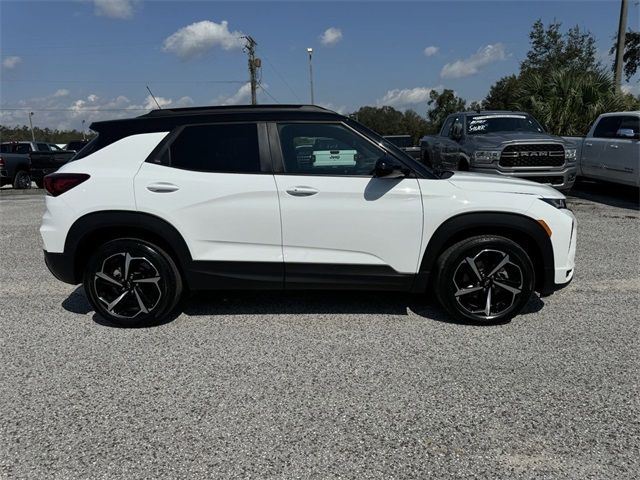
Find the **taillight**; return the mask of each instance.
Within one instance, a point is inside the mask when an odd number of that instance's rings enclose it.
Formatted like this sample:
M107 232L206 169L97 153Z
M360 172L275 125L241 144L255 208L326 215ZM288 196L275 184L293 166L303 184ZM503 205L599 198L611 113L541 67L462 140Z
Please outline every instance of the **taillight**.
M90 175L77 173L54 173L44 177L44 187L48 194L55 197L60 195L75 187L90 178Z

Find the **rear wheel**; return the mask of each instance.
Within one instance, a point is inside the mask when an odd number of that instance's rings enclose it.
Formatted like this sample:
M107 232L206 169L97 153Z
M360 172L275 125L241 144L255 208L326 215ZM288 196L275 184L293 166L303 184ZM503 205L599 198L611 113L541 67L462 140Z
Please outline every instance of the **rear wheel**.
M423 154L423 164L429 167L429 168L433 168L433 167L428 151L425 150Z
M13 183L13 187L16 189L27 189L31 188L31 178L29 172L25 171L18 171L15 175Z
M516 243L506 238L497 236L477 236L457 243L445 251L437 261L437 273L436 294L441 304L456 320L484 324L502 323L508 321L519 313L531 297L535 283L535 275L531 260L525 251Z
M182 282L180 273L171 257L157 246L145 241L136 239L117 239L106 243L97 248L87 265L84 276L84 287L88 298L97 313L110 322L121 326L134 327L160 323L168 318L175 308L182 294Z
M44 185L43 180L44 179L40 179L38 180L34 180L35 183L38 188L42 189Z

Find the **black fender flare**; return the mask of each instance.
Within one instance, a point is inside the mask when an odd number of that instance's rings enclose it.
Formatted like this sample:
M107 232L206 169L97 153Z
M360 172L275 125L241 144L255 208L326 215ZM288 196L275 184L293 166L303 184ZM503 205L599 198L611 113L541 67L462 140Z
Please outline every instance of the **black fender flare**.
M169 254L173 254L180 268L190 264L192 257L186 242L177 229L168 222L152 214L143 212L122 210L109 210L89 213L79 218L73 223L68 232L65 241L64 254L70 263L70 271L73 275L73 282L79 283L81 276L81 267L78 263L87 254L85 242L93 238L97 234L103 232L108 235L109 230L119 233L118 237L126 236L128 232L134 237L138 234L146 234L159 241L159 246L167 249Z
M554 289L554 261L553 248L550 238L544 229L536 220L521 214L502 212L485 211L477 212L463 213L450 218L441 224L430 238L422 258L416 282L414 286L414 291L424 291L440 254L453 243L474 235L487 234L503 235L535 247L533 262L538 276L537 281L537 288L541 294L550 294Z

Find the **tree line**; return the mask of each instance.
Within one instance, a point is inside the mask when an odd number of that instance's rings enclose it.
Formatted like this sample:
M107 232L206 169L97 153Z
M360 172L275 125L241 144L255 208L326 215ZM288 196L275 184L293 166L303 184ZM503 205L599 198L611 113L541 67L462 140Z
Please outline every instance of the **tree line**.
M34 127L34 136L37 141L60 144L66 144L71 141L78 140L85 138L89 139L93 138L96 134L92 132L86 133L84 137L82 132L77 130L64 130L44 128ZM32 137L30 127L25 125L21 126L9 127L0 125L0 141L4 142L15 141L29 141Z

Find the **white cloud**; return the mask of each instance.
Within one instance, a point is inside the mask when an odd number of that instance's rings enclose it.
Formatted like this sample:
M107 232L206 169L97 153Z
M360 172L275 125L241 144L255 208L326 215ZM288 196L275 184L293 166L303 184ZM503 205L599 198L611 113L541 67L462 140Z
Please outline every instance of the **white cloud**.
M61 129L81 128L81 120L86 120L87 126L95 121L132 117L137 116L157 107L150 95L140 102L133 102L125 96L121 95L110 98L103 98L94 93L82 98L74 98L69 94L62 96L55 92L50 95L43 97L37 97L15 101L13 105L25 110L0 110L0 123L4 125L21 125L28 124L28 111L34 111L34 123L41 127L45 127ZM162 107L183 107L193 105L193 100L189 97L185 96L175 100L170 98L158 97L158 101Z
M129 19L133 17L134 9L134 0L94 0L95 12L96 15L117 19Z
M416 87L409 89L394 89L387 91L383 97L377 100L377 104L380 106L405 107L425 102L429 100L430 91L437 90L442 87L429 88L431 87Z
M635 96L640 95L640 84L636 83L634 84L630 83L626 83L626 84L621 85L621 91L626 94L630 94L635 95Z
M243 47L244 41L240 38L243 34L239 31L229 32L228 21L223 21L219 24L211 21L206 20L191 24L178 30L164 40L163 47L164 51L173 53L184 59L187 59L201 54L214 47L218 46L226 50Z
M15 68L18 64L22 62L22 58L18 56L8 56L3 60L2 65L3 67L7 69L11 69Z
M247 104L250 102L251 94L251 83L246 83L241 86L236 93L230 96L221 96L215 99L213 103L220 105L234 105Z
M474 54L465 59L458 60L452 63L447 63L442 69L440 74L442 78L460 78L470 76L478 73L480 69L492 63L506 59L506 53L504 45L500 43L495 44L491 44L481 48Z
M433 46L429 46L425 48L423 52L426 57L430 57L438 53L439 51L439 47Z
M320 37L320 41L323 45L327 46L331 46L337 44L341 40L343 36L342 32L339 28L329 27Z
M52 95L55 97L61 97L68 96L70 92L66 89L59 89Z

